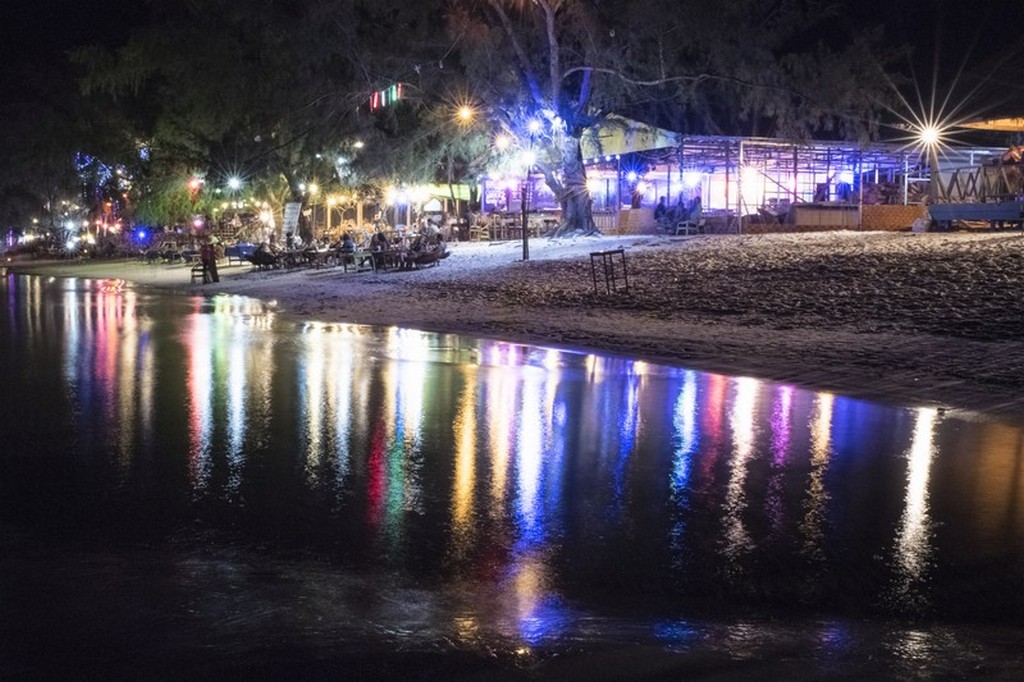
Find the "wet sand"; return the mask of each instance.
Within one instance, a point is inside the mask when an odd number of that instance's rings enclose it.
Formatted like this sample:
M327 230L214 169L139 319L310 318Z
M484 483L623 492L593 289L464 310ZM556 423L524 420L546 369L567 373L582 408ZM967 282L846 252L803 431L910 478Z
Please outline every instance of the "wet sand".
M220 284L191 284L188 265L146 264L138 261L16 262L8 265L15 271L49 275L118 279L194 295L234 294L275 301L283 313L314 320L404 327L619 354L711 371L752 376L886 402L933 405L1020 421L1024 414L1024 238L1019 232L931 234L838 232L805 234L667 237L642 235L530 241L530 261L523 261L519 242L452 244L452 255L437 266L415 271L347 273L338 268L255 271L248 264L220 265ZM624 248L629 279L629 290L607 293L601 273L595 292L590 252Z

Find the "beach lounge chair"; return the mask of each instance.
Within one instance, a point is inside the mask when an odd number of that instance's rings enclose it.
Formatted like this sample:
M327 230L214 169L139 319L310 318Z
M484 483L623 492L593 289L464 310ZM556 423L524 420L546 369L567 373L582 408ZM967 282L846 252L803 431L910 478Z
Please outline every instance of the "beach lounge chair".
M695 220L690 219L676 223L675 231L675 235L703 234L705 231L706 223L706 219L702 218L698 218Z

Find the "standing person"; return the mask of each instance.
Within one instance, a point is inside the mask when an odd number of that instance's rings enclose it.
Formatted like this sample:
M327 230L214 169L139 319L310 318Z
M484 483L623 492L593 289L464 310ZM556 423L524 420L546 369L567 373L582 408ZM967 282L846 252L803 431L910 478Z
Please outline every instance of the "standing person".
M207 239L200 247L200 257L203 267L203 283L219 282L219 276L217 268L217 260L215 248L211 240Z

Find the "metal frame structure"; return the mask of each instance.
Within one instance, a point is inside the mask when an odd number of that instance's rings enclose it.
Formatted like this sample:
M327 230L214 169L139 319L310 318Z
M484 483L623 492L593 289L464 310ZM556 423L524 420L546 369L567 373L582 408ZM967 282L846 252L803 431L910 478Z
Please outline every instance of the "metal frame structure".
M661 196L674 197L688 190L698 193L706 210L745 220L755 220L766 204L820 204L823 208L856 207L858 218L863 203L908 204L927 202L931 178L937 180L937 202L985 201L988 197L1018 193L1023 187L1012 171L990 164L1004 150L993 148L944 148L937 162L924 149L889 143L858 144L834 141L796 142L776 139L715 136L677 136L673 137L676 145L584 159L594 177L610 176L616 187L615 205L620 207L641 181L654 184L645 194L645 203L652 204ZM700 174L699 189L685 178ZM605 205L611 205L610 197L605 197Z

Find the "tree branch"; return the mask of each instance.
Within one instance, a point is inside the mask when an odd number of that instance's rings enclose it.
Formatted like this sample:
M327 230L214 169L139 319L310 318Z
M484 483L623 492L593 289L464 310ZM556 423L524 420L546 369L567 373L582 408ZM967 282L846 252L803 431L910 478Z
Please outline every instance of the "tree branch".
M518 40L510 19L497 0L488 0L488 4L498 17L509 40L520 66L520 72L535 102L539 104L543 102L543 97L538 84L531 71L528 56Z
M555 19L555 12L549 0L535 0L544 13L547 43L549 52L548 57L550 85L550 97L553 106L558 107L561 91L561 80L558 75L561 70L560 61L560 49L556 32Z
M734 77L711 74L702 74L686 76L678 76L668 77L651 80L642 80L632 78L615 69L589 66L578 66L567 70L563 73L562 80L577 72L595 72L613 76L631 85L642 86L654 86L677 82L684 82L688 81L694 84L710 80L718 81L751 88L758 88L788 93L807 99L805 94L793 88L782 86L748 81Z
M577 101L577 111L582 112L590 96L591 82L591 75L592 71L589 68L583 71L583 79L580 88L579 95Z
M579 66L568 69L564 72L562 76L563 81L571 75L578 72L601 73L613 76L631 85L644 86L653 86L666 84L672 82L691 81L695 83L708 79L717 78L708 74L703 74L695 76L680 76L660 78L652 80L644 80L634 79L627 76L620 71L611 68L587 66Z

